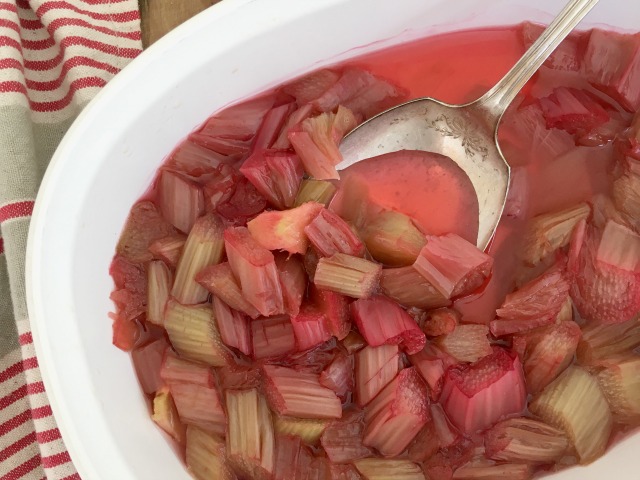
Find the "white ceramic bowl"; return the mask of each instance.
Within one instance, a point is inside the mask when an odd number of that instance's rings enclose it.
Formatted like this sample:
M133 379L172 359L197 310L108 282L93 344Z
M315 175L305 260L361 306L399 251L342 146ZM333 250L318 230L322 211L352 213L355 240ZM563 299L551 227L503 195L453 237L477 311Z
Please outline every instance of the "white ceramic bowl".
M566 0L315 0L225 0L171 33L137 58L100 93L73 125L59 147L43 181L34 212L27 253L27 282L29 309L40 366L56 418L71 456L84 480L180 480L189 478L181 462L150 419L128 356L111 345L110 294L113 284L107 272L120 231L131 206L148 186L157 167L177 143L211 114L224 106L318 66L422 35L477 26L514 23L527 19L548 22ZM640 434L619 444L602 459L586 468L575 468L553 477L559 479L638 479ZM590 25L611 25L623 30L640 29L640 3L629 0L603 0L585 21Z

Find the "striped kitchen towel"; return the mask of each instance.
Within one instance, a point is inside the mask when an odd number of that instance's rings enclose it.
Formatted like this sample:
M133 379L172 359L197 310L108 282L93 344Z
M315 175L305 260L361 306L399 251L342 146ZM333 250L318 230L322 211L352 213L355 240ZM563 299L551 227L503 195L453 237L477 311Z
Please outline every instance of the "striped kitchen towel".
M24 277L26 239L31 214L38 187L49 160L63 135L80 111L111 78L141 51L140 19L137 0L0 0L0 480L35 479L79 479L58 431L44 389L35 355L26 307Z

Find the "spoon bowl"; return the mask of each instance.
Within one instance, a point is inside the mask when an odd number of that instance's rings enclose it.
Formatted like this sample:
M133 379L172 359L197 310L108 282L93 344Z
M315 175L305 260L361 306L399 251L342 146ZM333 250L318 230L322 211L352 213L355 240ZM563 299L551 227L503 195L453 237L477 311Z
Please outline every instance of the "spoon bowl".
M464 105L451 105L432 98L421 98L399 105L377 115L357 127L344 138L339 147L344 160L336 167L341 170L361 161L387 153L408 150L430 151L450 157L467 175L473 185L478 200L479 214L477 246L484 250L489 244L499 223L507 196L510 180L510 169L500 149L497 134L501 118L508 107L527 82L556 48L600 0L571 0L516 64L497 84L478 100Z

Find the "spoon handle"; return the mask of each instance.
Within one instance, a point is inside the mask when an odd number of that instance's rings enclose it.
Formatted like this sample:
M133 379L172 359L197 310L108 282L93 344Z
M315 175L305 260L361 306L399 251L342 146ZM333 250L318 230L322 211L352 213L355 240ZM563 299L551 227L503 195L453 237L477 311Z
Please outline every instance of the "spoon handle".
M497 123L507 108L527 82L557 47L597 3L600 0L571 0L507 74L490 90L478 100L474 102L476 107L480 109L484 115Z

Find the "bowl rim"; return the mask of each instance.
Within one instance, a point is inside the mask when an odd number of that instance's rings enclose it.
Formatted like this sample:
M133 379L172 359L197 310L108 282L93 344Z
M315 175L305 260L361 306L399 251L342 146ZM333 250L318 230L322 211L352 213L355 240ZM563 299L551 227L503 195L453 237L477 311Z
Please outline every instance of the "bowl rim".
M76 138L85 131L95 117L144 69L191 34L192 31L200 29L235 13L258 0L226 0L211 7L192 18L172 31L145 50L110 81L79 114L63 138L55 152L45 173L37 195L28 235L25 264L26 298L35 350L40 366L40 372L53 413L76 469L85 478L101 478L89 475L95 471L87 450L71 432L75 429L65 421L72 412L65 394L60 388L58 379L62 373L53 368L56 363L51 343L47 338L48 331L52 328L46 321L49 315L44 311L43 295L44 270L39 266L43 260L41 247L44 242L44 226L48 223L46 216L51 198L57 193L60 174L72 157L68 153L73 150L73 144ZM341 1L339 0L324 0L321 7L326 7Z

